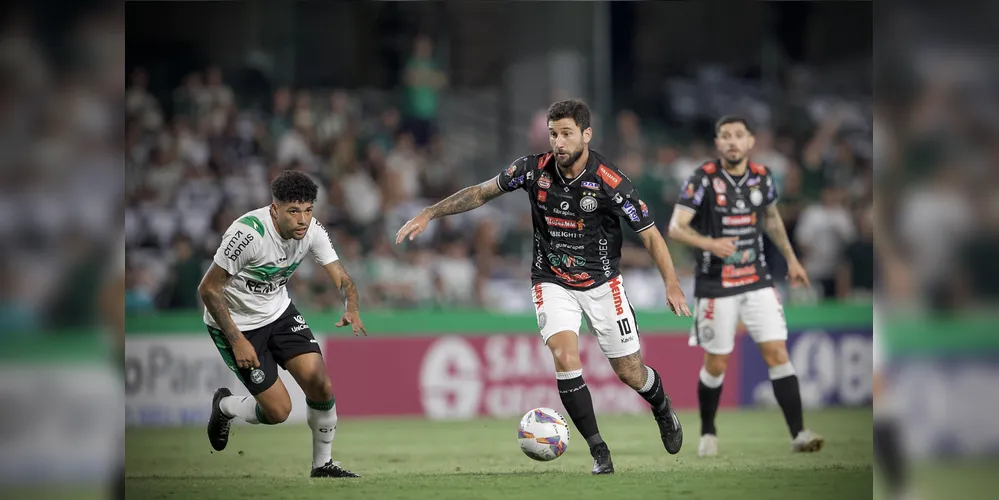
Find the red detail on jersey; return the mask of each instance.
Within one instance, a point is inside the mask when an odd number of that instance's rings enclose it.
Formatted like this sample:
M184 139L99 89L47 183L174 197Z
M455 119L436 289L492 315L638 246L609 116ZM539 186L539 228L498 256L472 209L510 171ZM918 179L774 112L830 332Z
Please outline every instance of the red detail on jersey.
M749 167L752 172L758 175L766 175L766 168L764 165L752 162L749 162Z
M621 286L620 276L617 276L609 282L616 314L619 316L624 314L622 294L620 284Z
M574 229L582 231L584 224L582 219L575 221L564 219L548 216L545 217L547 225L552 227L556 227L566 229Z
M619 175L613 172L608 168L602 164L598 166L597 174L609 185L613 188L617 188L620 183L621 183L622 179Z
M740 278L750 276L755 276L757 272L755 264L745 267L738 267L734 265L724 265L722 268L722 273L721 275L723 279Z
M588 273L584 272L578 273L567 273L556 267L550 266L556 277L565 282L567 285L575 287L583 287L591 285L595 282Z
M552 153L547 153L539 157L538 162L538 169L543 169L553 156Z
M759 275L753 275L748 277L742 278L722 278L721 283L723 288L730 288L750 285L756 283L760 281Z
M726 206L727 204L727 200L726 195L722 194L718 194L716 197L716 204L719 206Z
M701 166L702 170L707 174L714 174L717 170L717 169L716 165L712 162L707 162Z
M539 190L538 193L537 197L538 201L542 202L546 202L547 198L547 191L541 190Z
M722 226L741 226L756 225L756 217L754 213L750 215L734 216L722 216Z
M540 283L534 286L534 296L536 309L540 310L544 302L543 299L542 287Z

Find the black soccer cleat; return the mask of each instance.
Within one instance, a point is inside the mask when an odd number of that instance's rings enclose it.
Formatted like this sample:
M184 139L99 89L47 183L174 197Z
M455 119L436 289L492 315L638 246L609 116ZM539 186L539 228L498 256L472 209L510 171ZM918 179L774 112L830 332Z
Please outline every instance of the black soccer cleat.
M223 398L233 395L228 388L219 388L214 394L212 401L212 410L207 429L208 437L212 447L217 451L225 450L228 440L231 423L233 417L226 416L222 411L220 407L220 403Z
M352 477L360 477L359 475L346 469L341 467L338 462L334 462L332 459L321 467L313 468L309 477L316 478L329 478Z
M666 395L664 408L662 412L652 411L658 425L664 447L671 454L676 454L681 450L683 439L683 433L681 424L676 414L671 407L670 399Z
M614 466L611 458L609 449L605 442L590 447L590 453L594 460L592 474L610 474L614 473Z

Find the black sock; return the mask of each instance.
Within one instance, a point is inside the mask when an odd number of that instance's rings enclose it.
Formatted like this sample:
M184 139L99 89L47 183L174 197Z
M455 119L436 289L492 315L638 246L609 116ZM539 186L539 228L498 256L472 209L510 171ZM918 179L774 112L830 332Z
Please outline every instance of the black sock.
M561 401L574 425L590 447L604 442L599 433L590 392L581 375L570 379L558 379L557 384Z
M722 390L722 384L715 388L708 387L703 381L698 380L698 397L701 421L701 435L710 434L717 435L717 431L715 425L715 418L719 404Z
M875 458L889 489L893 493L899 492L905 483L905 466L901 451L897 422L885 419L876 419L874 425L874 450Z
M655 369L645 366L650 378L646 384L647 389L644 391L638 390L639 394L647 401L654 412L661 413L666 410L666 393L662 386L661 378L659 374Z
M803 429L803 421L802 406L798 378L795 374L784 377L771 380L776 399L782 410L792 438L796 437L799 432Z

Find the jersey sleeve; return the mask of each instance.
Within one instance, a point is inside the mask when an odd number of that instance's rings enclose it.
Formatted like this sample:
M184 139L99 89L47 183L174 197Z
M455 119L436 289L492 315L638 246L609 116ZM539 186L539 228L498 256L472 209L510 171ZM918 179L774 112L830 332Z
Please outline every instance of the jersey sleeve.
M338 256L333 246L330 238L328 232L323 225L317 220L314 222L315 226L310 233L312 234L310 242L310 249L319 265L323 266L339 260Z
M628 177L619 171L608 168L602 164L598 169L598 175L602 178L604 191L610 199L612 213L625 219L631 228L637 233L649 229L655 225L654 218L647 205L641 198L640 194Z
M767 169L763 180L764 186L763 185L764 193L764 201L763 206L768 206L778 202L779 195L777 190L776 183L771 171Z
M686 181L682 186L677 203L678 208L685 209L696 214L702 207L705 199L707 199L708 190L711 188L709 179L703 169L698 168Z
M230 275L236 275L253 257L260 247L262 236L250 226L237 222L232 224L223 236L221 243L213 258L214 263L226 271Z
M526 156L517 160L499 174L497 178L498 185L501 190L505 192L511 192L517 189L525 189L533 179L536 174L532 165L531 156Z

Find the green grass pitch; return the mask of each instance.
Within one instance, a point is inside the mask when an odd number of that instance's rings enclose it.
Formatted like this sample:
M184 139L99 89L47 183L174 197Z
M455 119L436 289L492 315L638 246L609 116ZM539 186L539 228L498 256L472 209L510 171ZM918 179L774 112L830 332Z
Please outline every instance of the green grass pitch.
M145 499L223 500L260 498L269 500L348 499L487 499L510 498L631 499L657 498L754 500L871 498L873 485L872 416L870 409L806 411L806 425L827 437L823 451L813 454L794 454L789 451L790 439L779 410L721 411L718 417L720 456L701 460L696 454L700 422L695 412L680 413L686 438L681 453L673 457L664 451L652 416L598 416L601 434L610 446L617 473L610 476L593 476L589 473L592 462L586 447L572 427L567 453L551 463L534 462L520 452L516 439L517 418L456 421L340 419L334 445L334 458L363 477L351 479L310 479L311 433L305 425L234 426L227 450L213 453L203 428L161 429L131 429L127 431L126 452L127 497Z

